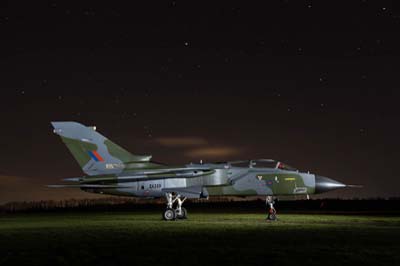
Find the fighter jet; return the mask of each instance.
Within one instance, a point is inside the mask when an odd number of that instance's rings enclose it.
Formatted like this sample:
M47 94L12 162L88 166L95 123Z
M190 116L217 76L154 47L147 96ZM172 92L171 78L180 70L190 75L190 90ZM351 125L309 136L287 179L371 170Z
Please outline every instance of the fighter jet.
M78 188L87 192L123 196L129 196L143 198L166 198L166 207L162 214L163 220L187 219L187 211L182 205L187 198L191 199L206 198L210 196L265 196L268 207L268 220L276 220L276 211L274 207L274 197L285 195L310 195L347 187L349 186L330 178L306 172L302 172L284 163L270 159L259 159L238 161L207 163L192 163L180 166L168 166L151 160L152 155L134 155L111 141L96 131L96 127L86 126L76 122L51 122L55 134L59 135L82 169L85 175L78 177L63 179L72 183L64 185L48 185L57 188L63 187Z

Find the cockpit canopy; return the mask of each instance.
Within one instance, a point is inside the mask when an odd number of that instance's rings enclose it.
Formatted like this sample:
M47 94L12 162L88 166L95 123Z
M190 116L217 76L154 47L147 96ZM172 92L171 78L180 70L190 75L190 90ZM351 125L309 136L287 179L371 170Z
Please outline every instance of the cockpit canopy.
M261 168L272 168L284 170L293 171L297 171L297 169L279 161L278 161L271 159L253 159L255 160L250 160L236 161L228 162L228 164L234 167L244 167L249 168L247 167L254 168L252 167Z

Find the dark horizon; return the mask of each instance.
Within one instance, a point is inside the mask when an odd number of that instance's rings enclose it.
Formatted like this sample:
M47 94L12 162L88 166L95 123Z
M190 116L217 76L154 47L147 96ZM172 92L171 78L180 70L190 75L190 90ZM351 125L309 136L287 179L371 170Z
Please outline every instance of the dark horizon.
M52 133L51 121L74 121L97 126L98 131L133 153L152 154L154 160L171 164L180 164L198 161L219 161L260 158L274 158L306 171L330 177L347 184L363 184L363 189L348 189L320 195L329 197L360 198L400 196L400 180L395 172L399 157L399 82L400 13L390 1L348 1L343 5L336 1L320 5L307 1L276 1L260 6L240 5L230 2L196 4L174 1L158 4L112 4L99 1L82 4L54 1L39 4L28 2L24 4L1 4L0 24L5 34L2 42L0 116L2 122L0 166L0 201L30 198L52 198L91 197L89 193L67 190L49 190L43 185L58 183L61 178L82 176L80 169L59 138Z

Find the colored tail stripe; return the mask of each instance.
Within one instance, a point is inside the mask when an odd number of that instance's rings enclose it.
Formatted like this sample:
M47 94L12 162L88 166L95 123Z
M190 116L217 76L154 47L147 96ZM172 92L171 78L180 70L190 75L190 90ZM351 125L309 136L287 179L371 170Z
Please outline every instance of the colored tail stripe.
M96 152L98 151L88 151L88 153L91 157L92 159L96 161L96 162L101 161L101 162L105 160Z
M96 152L98 151L93 151L93 153L99 161L104 161L104 159Z

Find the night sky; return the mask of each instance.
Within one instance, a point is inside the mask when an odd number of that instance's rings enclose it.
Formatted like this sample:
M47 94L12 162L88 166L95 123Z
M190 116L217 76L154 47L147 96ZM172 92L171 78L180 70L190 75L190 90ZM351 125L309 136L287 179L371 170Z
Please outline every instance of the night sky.
M0 103L1 134L0 145L0 201L86 197L90 194L73 190L47 190L43 185L58 183L60 178L82 175L81 170L59 138L52 133L50 121L70 120L97 126L98 131L135 154L152 154L154 160L174 164L202 161L217 161L258 158L275 158L303 170L334 178L345 183L365 185L363 189L351 189L325 195L337 197L379 197L400 196L399 158L400 136L399 116L400 84L400 10L389 1L263 1L264 5L227 2L181 1L129 1L125 6L112 1L97 1L73 4L68 1L1 2Z

